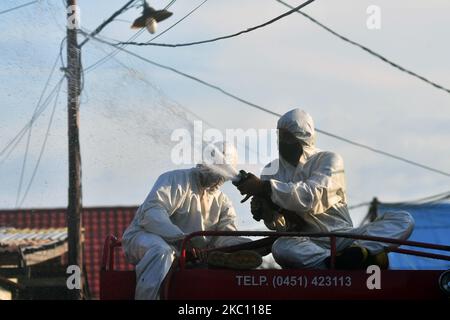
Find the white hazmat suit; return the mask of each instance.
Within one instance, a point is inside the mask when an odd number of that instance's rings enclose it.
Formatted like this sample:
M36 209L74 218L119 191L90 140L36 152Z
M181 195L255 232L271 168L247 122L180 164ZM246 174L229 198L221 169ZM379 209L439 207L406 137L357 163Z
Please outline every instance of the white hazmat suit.
M214 176L210 171L199 168L171 171L160 175L143 204L139 207L131 224L125 231L122 238L123 248L128 261L136 266L136 286L135 299L157 299L161 283L169 270L175 258L179 253L174 243L184 238L187 234L197 231L210 231L214 230L227 231L236 231L235 221L236 214L232 204L225 194L220 191L217 186L207 189L203 185L201 181ZM192 239L193 245L199 248L228 246L250 241L249 239L234 237L197 237ZM228 152L236 152L234 147L227 145Z
M354 228L347 208L345 176L343 160L338 154L319 150L315 146L315 132L313 120L309 114L298 109L294 109L281 117L278 122L277 129L286 129L300 141L303 147L303 153L296 168L280 157L278 170L275 174L262 172L261 179L270 181L272 202L282 208L295 212L298 221L296 226L290 225L290 222L278 213L272 212L274 220L265 224L269 229L281 231L321 232L351 232L356 234L394 238L404 240L409 237L415 224L409 213L403 211L395 212L388 212L374 222L359 228ZM324 260L330 256L330 244L328 238L284 237L276 240L272 248L273 257L282 267L291 268L325 268ZM381 252L390 245L368 241L354 241L350 239L337 238L337 250L339 251L353 244L364 247L373 255ZM274 167L274 162L266 166L266 168Z

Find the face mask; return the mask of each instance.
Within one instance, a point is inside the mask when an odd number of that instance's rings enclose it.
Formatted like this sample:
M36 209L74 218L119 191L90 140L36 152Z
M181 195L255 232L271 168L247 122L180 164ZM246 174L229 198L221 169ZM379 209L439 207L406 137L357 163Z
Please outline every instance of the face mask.
M202 186L206 188L207 189L215 190L217 189L224 184L225 180L222 176L218 175L208 175L203 177Z
M285 143L280 141L279 144L279 151L280 157L281 157L289 163L295 166L296 167L303 152L302 144L298 143Z
M207 167L201 166L199 167L198 167L200 179L200 183L202 187L206 189L215 190L217 189L224 184L225 180L225 178L220 175L210 171Z

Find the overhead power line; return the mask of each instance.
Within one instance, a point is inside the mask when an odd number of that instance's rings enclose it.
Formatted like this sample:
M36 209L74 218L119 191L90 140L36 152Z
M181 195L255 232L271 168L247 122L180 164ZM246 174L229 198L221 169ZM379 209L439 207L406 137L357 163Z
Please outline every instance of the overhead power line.
M90 65L81 71L84 73L88 73L99 67L101 65L105 63L119 53L121 47L125 47L125 45L121 45L120 47L117 47L105 56L101 58L95 62L91 65ZM141 35L144 31L146 29L142 29L137 31L134 35L130 37L131 40L135 39Z
M202 2L184 16L173 24L148 41L149 42L151 42L157 38L161 36L173 28L181 22L187 18L195 12L209 0L205 0ZM87 67L84 71L87 73L92 71L115 56L120 51L117 49L111 52L91 65ZM134 35L129 39L126 41L132 41L138 37L145 29L141 29ZM165 9L166 9L173 3L169 3ZM121 47L125 47L127 45L120 45ZM92 34L92 32L88 33Z
M212 128L214 128L214 125L194 112L190 110L186 107L182 105L177 102L175 102L176 106L178 107L185 112L189 114L195 118L200 120L207 125ZM133 68L126 65L116 57L112 57L112 59L114 59L116 63L125 69L131 74L137 74L137 71ZM150 86L150 87L158 92L158 93L166 98L166 94L163 92L153 84L146 79L142 77L138 80L141 81L146 85ZM238 143L250 152L257 153L256 150L253 149L248 146L244 145L242 145L242 143L238 141ZM103 48L100 49L104 50Z
M399 207L411 206L424 205L434 205L440 202L446 201L450 200L450 191L445 192L413 200L408 201L394 202L382 202L375 198L370 202L366 202L351 206L348 207L349 210L364 206L371 206L371 208L367 214L363 219L359 225L364 225L367 221L371 221L377 216L378 206ZM373 213L371 209L376 209ZM373 208L372 205L376 205Z
M36 1L31 1L27 3L14 7L1 11L0 10L0 15L3 14L19 9L36 3L40 1L41 0L34 0Z
M119 42L115 45L121 45L150 46L169 47L173 48L178 47L184 47L208 43L230 38L235 37L262 27L274 22L289 14L296 12L302 15L317 25L340 39L357 47L395 68L436 88L443 91L450 93L450 89L431 80L423 76L396 63L382 55L367 47L342 35L328 27L314 18L299 10L303 7L307 5L310 1L299 6L295 7L281 0L275 0L289 8L292 10L283 15L275 18L261 25L229 35L206 40L184 43L175 44L146 42L139 42L131 41Z
M315 1L316 0L309 0L283 14L276 17L262 24L243 30L239 32L228 35L200 41L185 43L175 44L155 43L143 42L145 43L133 42L120 42L116 45L121 45L125 44L127 45L146 46L150 46L173 47L183 47L196 45L214 42L239 36L267 26L290 15L295 12Z
M18 203L21 191L24 176L25 172L28 155L30 143L31 142L32 130L33 126L31 125L28 130L28 134L27 138L26 145L22 167L21 171L19 184L17 192L16 203L17 207ZM43 89L36 105L32 115L32 119L33 119L38 111L41 104L43 98L46 92L52 77L56 69L59 57L59 54L58 54L54 63L52 67Z
M133 52L123 48L117 48L120 50L141 60L160 68L168 70L187 78L193 80L218 91L227 96L266 113L279 117L282 115L259 105L239 97L217 86L171 67L155 62L147 58L141 56ZM395 159L426 170L445 176L450 177L450 173L445 171L428 166L388 152L348 139L326 131L316 128L316 131L320 133L342 141L355 146ZM96 37L91 37L99 42L106 44L112 47L116 47L114 44ZM82 32L87 36L90 34Z
M370 202L364 202L354 205L348 206L348 210L352 210L358 208L368 206L372 203Z
M23 138L33 124L45 110L48 106L52 98L55 94L57 89L60 82L64 80L65 76L62 76L58 82L48 95L37 111L32 118L25 125L6 145L0 152L0 157L5 156L0 162L0 167L4 163Z
M171 6L177 1L175 0L173 0L169 2L164 9L167 9Z
M444 91L450 94L450 89L449 89L418 74L417 73L403 67L382 55L365 46L350 39L340 34L329 27L320 22L311 16L295 8L291 5L282 0L275 0L278 2L292 9L323 29L342 40L361 49L365 51L371 55L379 59L395 68L416 78L422 81L431 85L436 88Z
M123 6L115 12L108 18L95 29L91 34L91 36L94 36L101 32L106 26L110 23L118 16L130 8L133 3L137 1L138 0L130 0ZM85 43L89 41L89 38L86 38L84 41L79 44L80 49Z
M34 168L30 179L23 196L18 206L21 207L26 199L31 187L39 167L47 142L54 117L59 98L59 96L61 89L63 81L58 82L58 88L56 92L56 95L52 111L49 120L47 127L47 128L44 139L42 143L40 151Z
M382 202L375 199L376 203L380 205L393 206L397 207L398 206L419 205L432 204L444 201L450 199L450 191L441 193L421 198L408 201L392 202ZM348 206L348 210L356 209L357 208L372 205L373 201L364 202L354 205ZM368 217L364 218L368 220Z
M121 15L121 14L129 9L134 7L133 4L138 0L130 0L124 5L116 11L108 18L102 23L89 35L94 36L95 36L99 34L107 25L114 21L117 16ZM168 9L171 6L177 1L173 0L168 3L164 9ZM80 48L90 40L87 37L84 41L79 44Z
M450 199L450 191L446 191L448 192L445 192L417 199L408 201L394 202L385 202L379 201L378 203L382 205L393 206L401 206L412 205L431 204Z
M180 23L191 15L195 12L207 2L209 0L205 0L195 7L189 12L180 19L160 33L148 41L146 42L149 43L150 43L164 34Z

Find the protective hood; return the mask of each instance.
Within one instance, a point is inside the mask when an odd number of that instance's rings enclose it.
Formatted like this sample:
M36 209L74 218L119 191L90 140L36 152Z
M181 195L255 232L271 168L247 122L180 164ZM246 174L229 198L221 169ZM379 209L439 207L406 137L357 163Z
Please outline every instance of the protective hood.
M318 151L315 147L315 132L314 123L312 117L306 112L302 110L297 108L290 111L286 113L278 120L277 127L279 129L283 129L287 130L294 135L303 146L303 154L300 160L301 163Z
M278 121L277 128L280 129L285 129L292 133L303 145L309 146L313 147L315 143L315 134L314 123L312 118L309 114L302 110L298 109L293 109L282 116Z
M237 174L237 168L238 156L236 148L232 144L227 142L217 142L206 145L203 151L203 160L201 166L208 167L213 171L218 174L222 175L225 179L230 179Z
M197 170L200 176L201 184L210 191L213 192L219 188L225 181L233 179L237 174L237 162L238 160L237 151L232 144L225 142L216 142L207 145L203 151L203 159L202 163L197 165Z

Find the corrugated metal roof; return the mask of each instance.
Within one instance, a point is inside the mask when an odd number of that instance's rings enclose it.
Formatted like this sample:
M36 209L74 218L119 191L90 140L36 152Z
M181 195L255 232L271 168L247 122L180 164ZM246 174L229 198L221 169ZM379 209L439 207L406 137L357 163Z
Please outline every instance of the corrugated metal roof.
M11 228L0 228L0 247L37 247L53 243L65 241L67 238L67 228L59 228L37 229L33 229L27 228L23 229Z
M89 286L92 294L95 298L99 296L99 277L103 243L106 237L111 234L121 238L122 234L133 218L138 206L119 206L117 207L92 207L83 209L84 245L84 263L87 270ZM0 210L0 227L13 227L22 229L26 228L37 229L62 228L66 227L66 208L45 208L37 209ZM126 262L121 250L115 255L115 266L120 270L131 270L135 267ZM39 235L44 239L51 236L45 234ZM39 239L38 234L35 239ZM10 234L11 238L15 236Z

